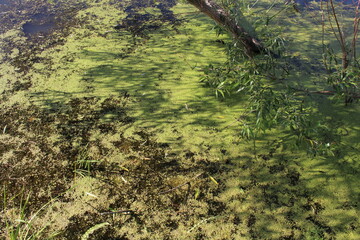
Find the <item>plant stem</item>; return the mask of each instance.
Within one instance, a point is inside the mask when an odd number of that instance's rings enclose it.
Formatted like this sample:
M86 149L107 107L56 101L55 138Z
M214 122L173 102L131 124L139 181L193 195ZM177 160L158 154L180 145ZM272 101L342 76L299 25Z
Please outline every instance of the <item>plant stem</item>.
M331 12L334 18L337 27L338 35L339 33L338 41L339 41L342 53L342 69L345 70L348 66L349 63L348 58L348 54L346 48L346 44L344 34L341 27L340 26L339 21L337 17L337 13L336 13L334 5L333 0L331 0L327 3L330 3L331 8ZM337 36L334 29L333 30L333 31L336 37ZM331 20L330 23L331 25Z
M257 155L256 146L256 139L254 136L253 141L254 155L255 159L257 159Z
M353 33L352 46L353 60L355 63L356 59L356 44L358 36L359 25L360 21L359 10L360 4L360 0L358 0L355 12L354 22L353 29Z

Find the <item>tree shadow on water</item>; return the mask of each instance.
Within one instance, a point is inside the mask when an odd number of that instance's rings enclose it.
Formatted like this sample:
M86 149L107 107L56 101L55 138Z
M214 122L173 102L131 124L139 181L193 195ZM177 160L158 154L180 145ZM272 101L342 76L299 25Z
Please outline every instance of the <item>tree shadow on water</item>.
M181 33L181 40L177 37L175 32L166 30L165 34L160 30L152 34L149 39L142 40L142 44L135 47L133 52L124 55L120 52L107 52L83 51L84 57L95 62L104 63L87 70L82 79L92 86L93 90L91 94L102 95L115 94L119 92L126 92L137 100L136 111L140 121L147 122L147 126L160 127L169 123L174 123L187 125L191 124L218 127L225 121L214 117L214 115L220 114L224 111L223 107L230 105L234 106L240 104L240 97L236 96L219 101L215 98L214 94L205 89L199 82L202 70L210 61L207 56L224 50L223 46L216 44L214 35L196 37L200 30L186 29L186 33ZM195 20L194 26L199 22L208 28L209 20L200 18ZM188 120L182 123L183 118L189 118Z

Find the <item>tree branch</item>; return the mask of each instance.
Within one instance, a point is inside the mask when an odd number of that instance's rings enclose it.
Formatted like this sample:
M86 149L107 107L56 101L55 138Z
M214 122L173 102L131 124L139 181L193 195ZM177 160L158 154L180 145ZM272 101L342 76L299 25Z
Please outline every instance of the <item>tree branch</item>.
M265 49L261 43L256 37L251 34L242 26L236 23L235 19L224 9L220 6L211 0L186 0L191 4L198 8L202 12L210 17L232 34L234 38L242 43L245 49L247 55L250 57L254 55L265 51Z

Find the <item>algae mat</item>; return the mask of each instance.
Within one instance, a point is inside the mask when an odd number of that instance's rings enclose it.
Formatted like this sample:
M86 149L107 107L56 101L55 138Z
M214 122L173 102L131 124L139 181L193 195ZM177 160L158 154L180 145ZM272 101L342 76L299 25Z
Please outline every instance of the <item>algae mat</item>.
M1 117L1 183L3 188L0 223L2 239L17 239L147 239L356 239L360 238L358 170L357 144L352 144L355 150L340 159L314 157L284 149L278 139L282 133L273 131L260 140L255 158L251 144L238 137L238 118L244 112L241 96L217 100L211 91L200 83L204 68L210 64L220 64L226 60L224 38L218 38L213 30L213 23L186 4L175 4L171 2L105 1L79 1L75 6L62 0L54 4L39 0L36 8L16 6L22 11L18 22L11 21L1 30ZM356 123L348 123L352 130L347 141L358 141ZM18 12L0 2L6 9L5 13L17 17ZM359 115L356 111L350 109L337 114ZM56 22L46 22L49 15Z

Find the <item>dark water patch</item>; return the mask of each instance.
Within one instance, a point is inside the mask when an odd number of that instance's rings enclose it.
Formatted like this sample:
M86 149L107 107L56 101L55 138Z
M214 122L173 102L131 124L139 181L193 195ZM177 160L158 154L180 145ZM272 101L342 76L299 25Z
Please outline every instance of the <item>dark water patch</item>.
M114 29L121 30L125 30L130 32L134 35L137 35L145 37L149 31L153 31L158 29L167 24L174 25L179 24L182 20L178 19L173 12L171 8L176 5L176 0L165 0L153 2L154 1L144 1L134 0L123 10L128 14ZM152 13L147 10L152 9Z
M7 0L0 0L0 5L7 5L11 3L11 1Z
M28 36L38 33L44 34L48 33L56 27L56 21L53 14L42 14L38 13L40 14L35 14L29 22L25 23L22 27L23 31L27 37Z
M42 33L47 32L54 27L54 23L52 22L45 23L43 24L39 24L31 22L30 22L23 25L23 30L25 34L32 34L42 32Z
M80 25L82 20L77 19L76 15L78 11L88 6L83 2L68 3L64 2L51 3L44 0L36 0L26 2L14 1L8 4L0 4L0 8L1 12L0 17L0 34L11 32L9 36L1 40L3 55L2 62L9 62L18 69L18 72L26 73L31 68L33 64L42 60L36 56L44 50L63 43L65 38L70 32L71 27ZM12 54L15 48L17 55Z

